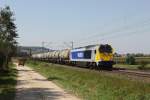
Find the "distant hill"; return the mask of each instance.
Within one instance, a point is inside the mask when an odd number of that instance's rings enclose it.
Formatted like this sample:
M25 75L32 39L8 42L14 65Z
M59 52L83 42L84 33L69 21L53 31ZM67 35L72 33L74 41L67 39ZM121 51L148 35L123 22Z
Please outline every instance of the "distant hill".
M49 52L47 51L52 51L52 50L44 47L32 46L18 46L17 49L17 55L20 56L28 56L32 54L40 53Z

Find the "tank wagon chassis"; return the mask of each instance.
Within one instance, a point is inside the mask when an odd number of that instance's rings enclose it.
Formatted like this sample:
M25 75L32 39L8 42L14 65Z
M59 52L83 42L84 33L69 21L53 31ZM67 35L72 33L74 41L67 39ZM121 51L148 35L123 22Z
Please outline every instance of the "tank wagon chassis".
M37 60L53 63L63 64L75 66L86 67L93 69L93 68L100 69L112 69L112 66L114 63L112 59L113 59L113 52L111 46L107 44L103 45L93 45L77 48L71 50L69 49L61 50L57 50L45 53L34 54L32 55L32 59Z

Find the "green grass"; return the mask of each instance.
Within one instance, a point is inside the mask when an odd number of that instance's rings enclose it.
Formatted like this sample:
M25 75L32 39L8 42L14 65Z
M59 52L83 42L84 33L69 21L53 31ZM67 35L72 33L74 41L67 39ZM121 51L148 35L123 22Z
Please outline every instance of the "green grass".
M85 100L150 100L150 84L134 80L129 79L124 76L110 75L107 74L103 72L95 73L94 71L86 70L78 70L74 68L63 66L65 65L50 64L42 62L28 61L27 64L28 65L32 67L35 70L44 76L49 80L51 80L68 91L69 91L77 96L84 99Z
M142 65L133 65L121 64L116 64L112 67L117 68L124 68L133 69L137 69Z
M15 96L15 88L16 82L17 72L15 68L13 67L16 66L11 64L10 66L11 66L9 70L10 71L4 72L0 72L0 100L14 100Z
M134 65L120 64L116 64L112 66L115 68L124 68L136 70L150 70L150 64L147 64L143 66L141 65Z

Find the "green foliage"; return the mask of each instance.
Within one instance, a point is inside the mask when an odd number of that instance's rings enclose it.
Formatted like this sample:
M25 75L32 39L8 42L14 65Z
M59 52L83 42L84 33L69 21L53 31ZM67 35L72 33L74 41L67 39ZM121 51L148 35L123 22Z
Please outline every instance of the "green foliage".
M14 53L16 45L17 45L16 39L18 35L17 34L16 30L16 26L14 22L15 20L13 16L13 13L7 5L5 8L1 8L0 11L0 58L3 59L0 64L4 63L2 64L4 65L0 65L1 70L2 69L4 69L8 68L8 61L10 60L10 56ZM2 62L3 61L5 62Z
M135 64L135 57L133 55L129 55L129 53L126 58L126 64L133 65Z
M135 54L135 57L143 57L145 55L142 53L139 53Z
M140 64L142 65L137 68L139 69L146 69L146 65L149 64L145 61L141 61Z
M0 52L0 65L3 65L4 61L4 57L3 53Z
M10 66L9 64L10 68L7 72L1 71L0 72L0 100L14 100L15 96L15 86L17 82L16 79L17 75L17 71L14 67L14 65L10 64Z
M145 56L143 57L135 57L135 63L140 65L142 61L147 62L145 63L150 64L150 56L146 56L148 57ZM114 61L118 63L116 64L126 64L126 57L114 57Z
M28 61L28 65L32 67L35 70L44 76L49 80L53 81L54 82L58 85L68 90L78 96L82 98L84 99L82 100L150 100L150 85L144 82L132 80L127 78L126 77L121 75L111 74L103 72L97 72L89 70L84 69L80 69L72 67L68 67L63 65L52 64L41 62ZM48 67L43 67L46 66Z

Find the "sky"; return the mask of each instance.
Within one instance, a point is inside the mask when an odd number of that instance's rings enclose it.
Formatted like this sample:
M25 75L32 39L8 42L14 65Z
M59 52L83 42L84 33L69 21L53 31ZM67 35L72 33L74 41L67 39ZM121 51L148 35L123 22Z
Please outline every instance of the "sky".
M94 44L107 44L105 43L111 44L114 49L116 53L150 53L150 12L149 14L150 8L150 0L0 0L0 7L4 7L8 4L14 13L16 21L15 22L17 26L17 31L19 35L18 41L19 45L26 46L41 46L44 41L44 46L49 48L56 49L61 49L68 48L73 40L74 47L78 47L83 46Z

